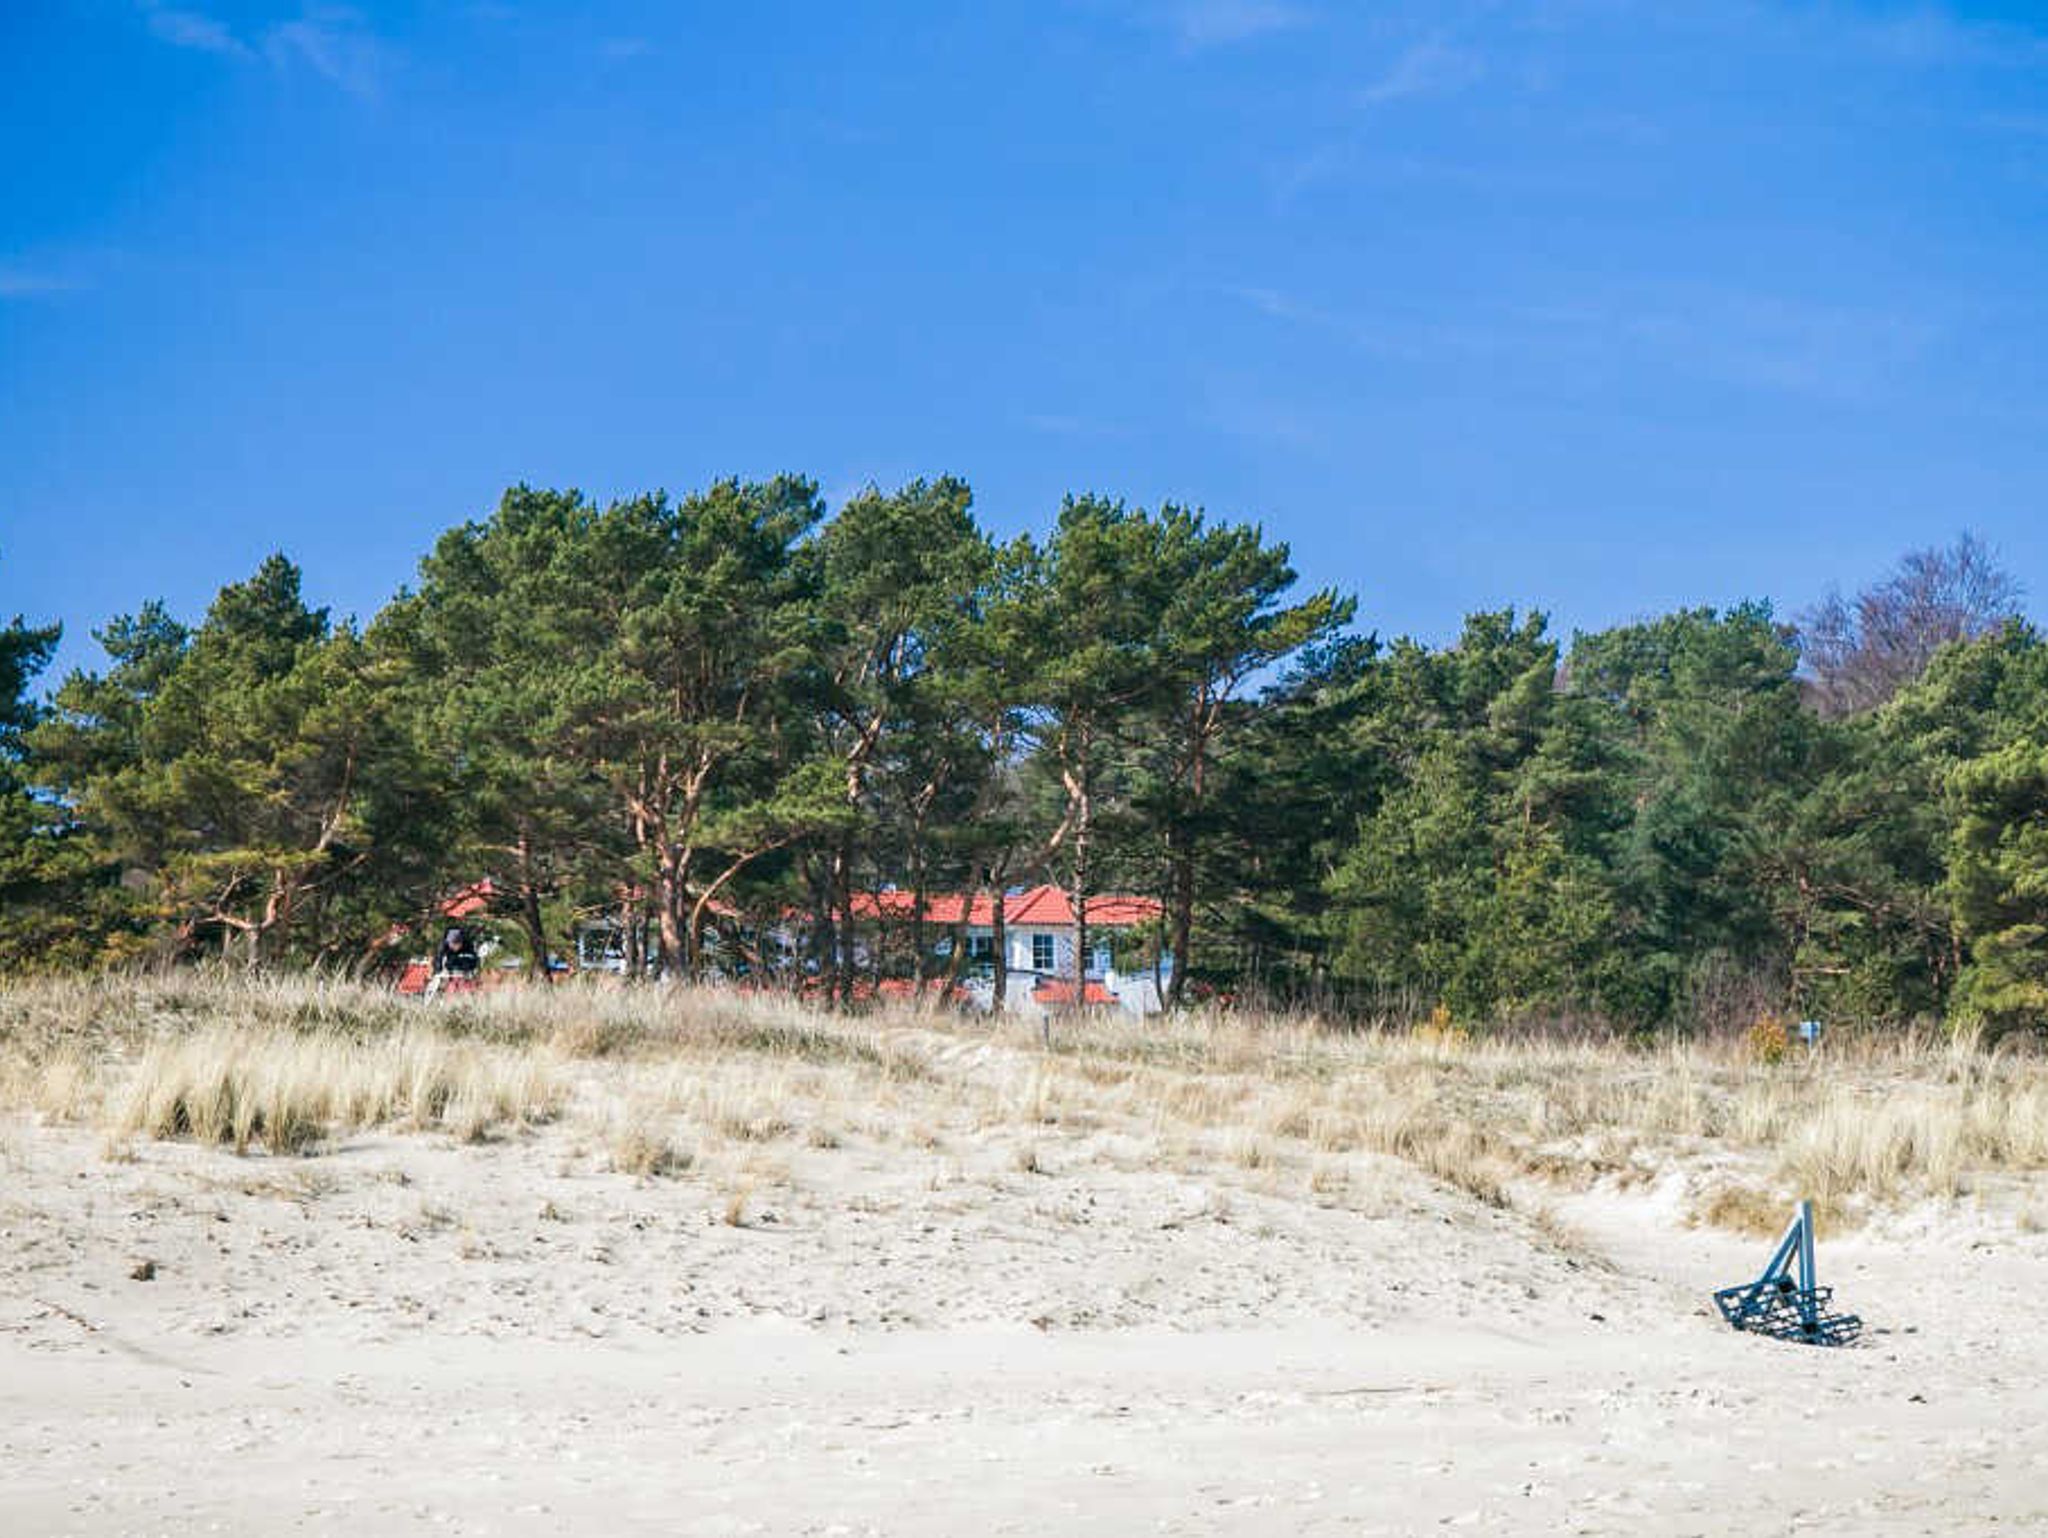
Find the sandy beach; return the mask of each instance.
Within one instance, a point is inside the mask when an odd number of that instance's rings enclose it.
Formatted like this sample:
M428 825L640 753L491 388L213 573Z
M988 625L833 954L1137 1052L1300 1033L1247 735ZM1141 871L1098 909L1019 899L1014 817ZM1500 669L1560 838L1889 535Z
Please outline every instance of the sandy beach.
M1822 1274L1868 1327L1850 1350L1800 1348L1728 1331L1707 1295L1758 1270L1770 1242L1689 1220L1699 1170L1484 1196L1394 1157L1179 1143L1139 1118L1058 1100L1026 1047L933 1031L920 1038L928 1072L826 1128L792 1079L788 1123L704 1143L666 1175L622 1171L605 1123L577 1113L476 1139L377 1128L336 1135L302 1158L105 1135L21 1110L0 1121L0 1530L12 1534L460 1533L931 1534L964 1533L1964 1533L2048 1529L2048 1426L2040 1415L2048 1244L2023 1182L1896 1207L1821 1245ZM976 1082L1056 1102L1020 1119L973 1111ZM584 1065L572 1106L591 1099L607 1066Z

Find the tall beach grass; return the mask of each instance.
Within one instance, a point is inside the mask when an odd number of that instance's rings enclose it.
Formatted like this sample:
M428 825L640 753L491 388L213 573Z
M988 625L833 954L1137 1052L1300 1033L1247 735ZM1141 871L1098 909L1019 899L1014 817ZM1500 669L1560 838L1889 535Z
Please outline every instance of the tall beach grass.
M825 1156L858 1134L931 1150L947 1137L1058 1136L1121 1128L1169 1160L1208 1161L1256 1176L1293 1169L1327 1185L1335 1160L1370 1154L1398 1159L1490 1203L1519 1181L1629 1181L1718 1161L1757 1199L1703 1201L1709 1220L1744 1222L1777 1195L1807 1195L1840 1213L1964 1191L1986 1175L2048 1168L2048 1060L1932 1031L1843 1036L1814 1051L1767 1062L1738 1041L1654 1044L1384 1027L1363 1030L1312 1015L1200 1012L1143 1021L1119 1016L1056 1022L1047 1051L1035 1023L910 1012L835 1017L785 998L720 990L573 985L508 989L427 1003L336 979L164 973L0 985L0 1108L103 1129L111 1138L187 1138L244 1152L307 1153L355 1129L378 1127L482 1140L578 1112L606 1131L615 1167L647 1177L689 1168L704 1148L788 1148Z

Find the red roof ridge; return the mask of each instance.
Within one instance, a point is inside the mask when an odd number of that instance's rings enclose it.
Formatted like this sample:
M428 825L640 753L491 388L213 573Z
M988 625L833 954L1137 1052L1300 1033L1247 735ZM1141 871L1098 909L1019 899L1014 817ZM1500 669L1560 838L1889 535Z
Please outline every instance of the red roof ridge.
M1042 883L1005 897L1005 923L1014 927L1073 928L1072 906L1065 888L1049 883ZM931 890L923 895L924 920L935 925L993 928L995 913L995 895L984 891ZM1157 899L1128 893L1091 894L1086 906L1090 923L1107 927L1128 927L1155 921L1163 915L1164 905ZM909 889L894 887L854 892L851 899L852 915L858 919L910 922L917 916L917 895ZM784 910L785 918L798 921L808 914L804 908L792 905Z

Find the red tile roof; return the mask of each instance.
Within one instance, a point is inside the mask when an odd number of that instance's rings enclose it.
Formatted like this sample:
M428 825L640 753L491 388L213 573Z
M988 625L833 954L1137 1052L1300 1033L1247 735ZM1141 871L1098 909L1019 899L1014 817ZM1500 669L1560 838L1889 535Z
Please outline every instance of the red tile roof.
M450 919L463 919L488 910L496 894L492 880L487 877L463 888L440 905L439 912Z
M1073 908L1065 889L1051 884L1042 884L1005 899L1005 924L1029 928L1073 928ZM1162 904L1152 898L1123 894L1101 894L1088 899L1087 912L1090 925L1108 928L1135 927L1158 919L1163 911ZM925 918L933 924L956 925L964 921L971 927L993 927L995 902L988 894L926 893ZM853 905L855 916L909 922L916 913L915 893L900 889L855 894Z
M1006 916L1009 923L1027 927L1071 928L1074 922L1074 910L1066 889L1045 883L1009 901ZM1162 904L1155 899L1127 894L1098 894L1087 900L1087 918L1091 926L1110 927L1132 927L1156 920L1163 912Z
M963 907L966 911L965 923L985 927L993 924L993 899L986 895L976 895L970 901L964 894L945 892L926 893L925 916L928 923L952 925L962 922ZM915 894L907 889L854 893L852 908L855 917L910 922L916 915Z
M1035 984L1032 996L1034 1001L1042 1005L1062 1005L1072 1003L1073 987L1071 981L1048 979ZM1092 980L1086 983L1083 995L1086 1006L1115 1005L1120 1001L1101 983Z

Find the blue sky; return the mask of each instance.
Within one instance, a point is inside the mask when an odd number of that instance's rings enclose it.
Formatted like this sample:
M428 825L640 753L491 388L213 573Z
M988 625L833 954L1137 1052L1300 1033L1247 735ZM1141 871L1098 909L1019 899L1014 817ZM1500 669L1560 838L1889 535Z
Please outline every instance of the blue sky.
M1902 550L1978 530L2048 606L2048 0L1998 6L1586 0L1340 4L1306 0L1057 0L969 5L425 3L363 6L31 0L0 11L0 612L66 622L65 664L96 662L87 629L156 595L189 616L276 546L303 564L315 599L366 616L404 580L433 538L519 480L613 494L799 469L838 499L865 482L959 473L995 530L1043 529L1068 489L1196 503L1289 540L1305 578L1358 593L1364 627L1445 639L1467 609L1515 602L1589 628L1686 604L1768 596L1786 611L1881 573Z

